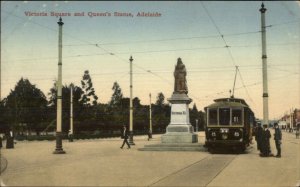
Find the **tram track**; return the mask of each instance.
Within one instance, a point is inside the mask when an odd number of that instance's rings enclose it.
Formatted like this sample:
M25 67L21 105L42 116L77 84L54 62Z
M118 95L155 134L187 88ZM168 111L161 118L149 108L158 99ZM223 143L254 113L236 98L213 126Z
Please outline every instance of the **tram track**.
M167 178L172 176L192 166L198 163L202 162L208 158L209 157L211 156L209 155L205 157L200 160L193 163L189 165L174 172L166 176L151 184L148 186L154 186L164 180L167 179Z
M220 173L226 168L228 167L226 166L229 166L238 155L237 155L229 162L215 175L205 186L207 186L216 178L217 178Z
M149 185L150 186L207 186L223 171L229 166L238 155L225 155L221 154L219 155L209 155L198 161L188 166L178 170L168 175ZM187 180L182 181L183 178Z

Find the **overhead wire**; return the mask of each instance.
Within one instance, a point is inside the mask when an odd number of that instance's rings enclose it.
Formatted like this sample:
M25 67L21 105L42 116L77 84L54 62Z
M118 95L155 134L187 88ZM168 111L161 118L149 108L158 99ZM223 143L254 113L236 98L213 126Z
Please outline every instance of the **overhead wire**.
M169 41L186 40L194 39L211 38L215 38L220 36L218 35L209 35L205 36L201 36L183 37L174 38L162 39L149 40L131 41L118 42L112 43L105 43L87 44L67 44L63 46L79 46L94 45L98 44L99 45L120 45L127 44L125 45L132 43L143 43L160 42ZM247 32L243 32L237 33L226 34L225 36L236 36L248 34L256 34L262 32L260 31L251 31Z
M225 45L225 47L227 50L234 66L235 67L237 67L237 65L231 51L229 47L230 47L226 41L223 34L221 33L220 28L219 28L214 20L205 6L203 2L201 2L201 4L206 13L215 27L217 31L221 37ZM250 100L255 106L256 109L256 104L252 98L251 97L245 85L241 74L239 70L238 70L240 78L248 96Z
M290 21L279 23L276 24L276 23L265 26L268 28L269 27L270 28L271 27L284 25L293 23L297 23L300 22L300 18L297 19L292 21Z
M241 89L243 89L245 87L250 87L262 84L262 81L258 81L260 82L257 82L245 85L244 87L244 85L240 87L235 88L236 90ZM277 80L291 76L297 75L300 73L291 73L293 74L289 74L284 76L276 77L278 78L269 79L269 81L273 81ZM204 98L208 98L215 95L219 95L224 93L228 91L221 91L216 93L215 93L204 96Z
M224 36L219 30L218 31L225 43L225 46L221 47L217 46L215 47L195 48L179 49L161 50L155 51L145 51L129 52L117 53L118 54L126 54L133 53L131 54L144 53L165 52L177 51L184 50L190 50L209 49L214 49L221 48L226 47L224 48L233 47L253 47L249 45L243 46L228 46L226 40L225 42ZM97 44L83 40L69 34L64 34L75 39L86 43L85 45L88 45L97 47L101 49L107 53L98 54L82 55L78 55L63 57L66 58L72 57L87 56L100 55L104 55L108 54L116 56L116 53L109 52L109 51L99 46L104 44ZM230 36L246 34L260 33L262 31L249 31L251 32L234 33L225 35L226 36ZM50 30L53 31L57 32L57 30L51 28L38 23L31 20L28 21ZM21 17L4 10L2 11L9 14L10 14L21 19L25 19ZM184 39L188 39L186 38L175 38L171 39L161 39L162 42L163 41L171 40ZM281 45L298 44L296 43L289 43L285 44L269 44L272 45ZM216 35L213 35L209 36L201 36L198 38L212 37L216 37ZM122 61L129 62L125 60L121 58ZM160 40L152 40L155 41L160 41ZM208 14L211 19L212 19L210 15ZM195 37L189 37L192 38L197 38ZM219 29L217 26L216 27L217 29ZM141 42L143 41L139 41L137 42ZM69 45L65 45L63 46L67 46ZM215 24L214 20L213 23ZM285 24L287 23L282 23ZM281 24L276 24L279 25ZM55 58L57 57L52 57Z
M112 55L118 58L127 63L128 63L128 61L124 59L105 49L99 46L100 45L105 45L103 44L93 44L95 43L85 41L76 37L71 36L74 38L80 41L87 42L88 44L88 45L97 47L101 49L107 53L99 54L96 55L101 55L108 54ZM30 22L31 22L38 25L53 31L57 32L57 30L51 28L30 20ZM145 71L154 75L155 75L155 73L151 71L141 67L142 66L137 66L136 64L132 64L141 69ZM224 34L223 36L219 30L218 31L222 38L225 44L225 46L224 47L228 48L227 49L232 46L228 46L224 38ZM231 34L233 35L237 35L246 34L248 33L237 33L235 34ZM283 24L287 24L297 22L299 21L292 21L294 22L281 23ZM252 33L258 33L262 31L256 31L254 32L248 32L249 34ZM282 24L274 24L272 25L269 26L275 26L280 25ZM84 55L77 55L77 57L86 56ZM149 51L150 53L153 52L157 52L155 51ZM14 16L18 17L22 19L21 17L14 15ZM165 41L169 40L171 39L165 39ZM183 49L186 50L192 50L190 49ZM183 38L177 38L180 39L185 39ZM141 41L135 41L138 42L143 42ZM175 51L173 50L168 50L171 51ZM139 52L142 53L146 53L144 52ZM229 35L225 35L227 36L231 35L230 34ZM207 36L205 37L209 37L211 36ZM231 53L232 59L233 57ZM163 77L157 76L161 78ZM13 13L8 13L11 14ZM216 27L218 28L217 25ZM177 39L172 39L175 40ZM220 48L222 47L217 47ZM233 61L234 63L234 58ZM150 42L152 42L151 40ZM107 43L106 45L108 45ZM177 50L179 50L178 48ZM137 53L136 51L135 53ZM154 43L154 40L153 41Z
M0 42L5 42L9 37L10 36L16 31L17 31L18 28L22 26L24 26L29 22L33 22L30 20L34 17L31 16L27 18L23 24L19 24L15 26L9 34L8 36L2 38L5 38ZM37 8L36 12L41 12L46 6L45 7L43 3L42 7L38 8ZM12 11L10 12L6 11L2 9L0 10L2 11L9 14L10 15L16 16ZM23 18L22 18L23 20L25 19ZM19 18L21 18L20 16Z
M19 9L19 5L15 5L13 9L8 13L11 13L7 16L2 19L4 20L1 20L1 24L3 24L5 21L6 23L6 21L10 16L12 14L18 9ZM1 6L3 6L2 4Z
M282 69L272 66L268 66L268 67L279 71L291 73L295 74L299 74L299 72L296 72Z
M214 46L216 47L195 48L177 49L172 49L152 51L139 51L127 52L113 53L116 54L129 54L148 53L165 52L182 51L195 50L199 50L204 49L202 50L211 49L221 49L226 47L222 46L224 47L218 46ZM81 57L94 56L98 56L107 55L107 53L93 53L91 54L82 54L66 56L62 57L64 58L74 58ZM57 57L41 57L39 58L24 58L13 60L14 61L32 61L37 60L41 61L42 60L46 60L57 59ZM300 43L295 42L291 42L289 43L272 43L267 45L270 46L274 46L291 45L299 45ZM238 45L234 46L230 46L231 48L248 47L258 47L261 45ZM123 58L122 60L124 60Z
M73 36L69 34L66 35L68 36L79 41L84 42L96 47L101 49L107 53L108 54L114 56L124 62L129 63L128 61L118 56L102 47L97 44L95 44L91 42L83 40L77 37ZM33 23L45 28L50 30L53 31L57 32L57 30L53 29L38 23L30 20L29 22ZM12 15L21 19L25 19L21 17L13 14ZM3 11L9 14L11 14L11 13L7 11Z
M224 71L234 71L229 69L227 69L231 67L229 66L219 66L221 67L202 68L198 70L196 69L189 71L191 73L197 72L206 73ZM89 74L92 76L99 76L114 75L119 74L124 75L122 74L129 75L129 71L122 71L118 72L112 72L94 73ZM281 65L268 65L269 68L274 69L292 74L300 74L299 72L292 71L286 70L279 68L276 67L278 66L295 65L299 65L297 64L283 64ZM247 65L245 66L239 66L239 68L248 69L248 70L251 69L255 70L257 69L261 69L261 67L257 65ZM151 71L152 73L161 74L167 73L171 73L174 72L170 70L160 71L162 70L159 70L155 71ZM51 80L54 78L35 78L31 80ZM73 78L74 75L68 74L70 75L66 75L63 77L69 78ZM135 72L132 74L145 74L148 72Z

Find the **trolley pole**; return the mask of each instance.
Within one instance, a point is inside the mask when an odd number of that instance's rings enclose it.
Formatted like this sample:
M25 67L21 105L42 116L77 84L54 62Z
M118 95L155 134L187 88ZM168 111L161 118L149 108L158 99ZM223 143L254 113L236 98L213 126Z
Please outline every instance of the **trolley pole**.
M268 103L268 88L267 69L267 63L266 44L266 34L265 17L265 13L267 9L263 7L265 6L264 5L262 2L260 10L261 14L261 21L262 45L262 65L263 83L263 125L265 125L269 126L269 120Z
M150 102L149 107L149 137L152 138L152 113L151 98L151 92L149 95Z
M66 152L63 150L62 143L62 27L64 23L63 24L62 19L60 16L59 22L57 22L59 26L59 30L58 47L58 72L57 91L57 118L56 141L56 148L54 152L52 153L57 154L63 154Z
M129 60L130 62L130 117L129 121L130 119L129 123L130 121L129 134L129 144L131 145L135 145L135 143L133 141L133 107L132 92L132 87L133 89L132 82L132 62L133 60L132 55Z

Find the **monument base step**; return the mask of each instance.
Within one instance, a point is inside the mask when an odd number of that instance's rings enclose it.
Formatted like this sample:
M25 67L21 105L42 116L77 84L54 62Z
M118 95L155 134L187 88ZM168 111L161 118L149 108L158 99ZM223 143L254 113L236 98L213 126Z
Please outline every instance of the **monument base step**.
M198 141L198 135L194 133L190 133L174 132L170 132L161 136L161 139L162 143L197 143Z
M137 150L142 151L205 151L205 149L202 144L196 143L163 143L161 144L157 144L145 145L144 148L140 148Z

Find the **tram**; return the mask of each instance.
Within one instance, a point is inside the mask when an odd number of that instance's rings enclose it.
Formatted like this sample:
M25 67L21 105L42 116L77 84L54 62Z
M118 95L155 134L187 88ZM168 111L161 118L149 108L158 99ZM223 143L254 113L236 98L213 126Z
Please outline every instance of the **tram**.
M252 130L255 122L255 118L254 114L247 104L244 99L229 97L231 98L222 98L214 100L214 103L204 108L206 113L205 137L206 135L205 145L208 149L208 151L213 152L214 149L218 147L227 148L238 150L244 152L249 145L252 139Z

